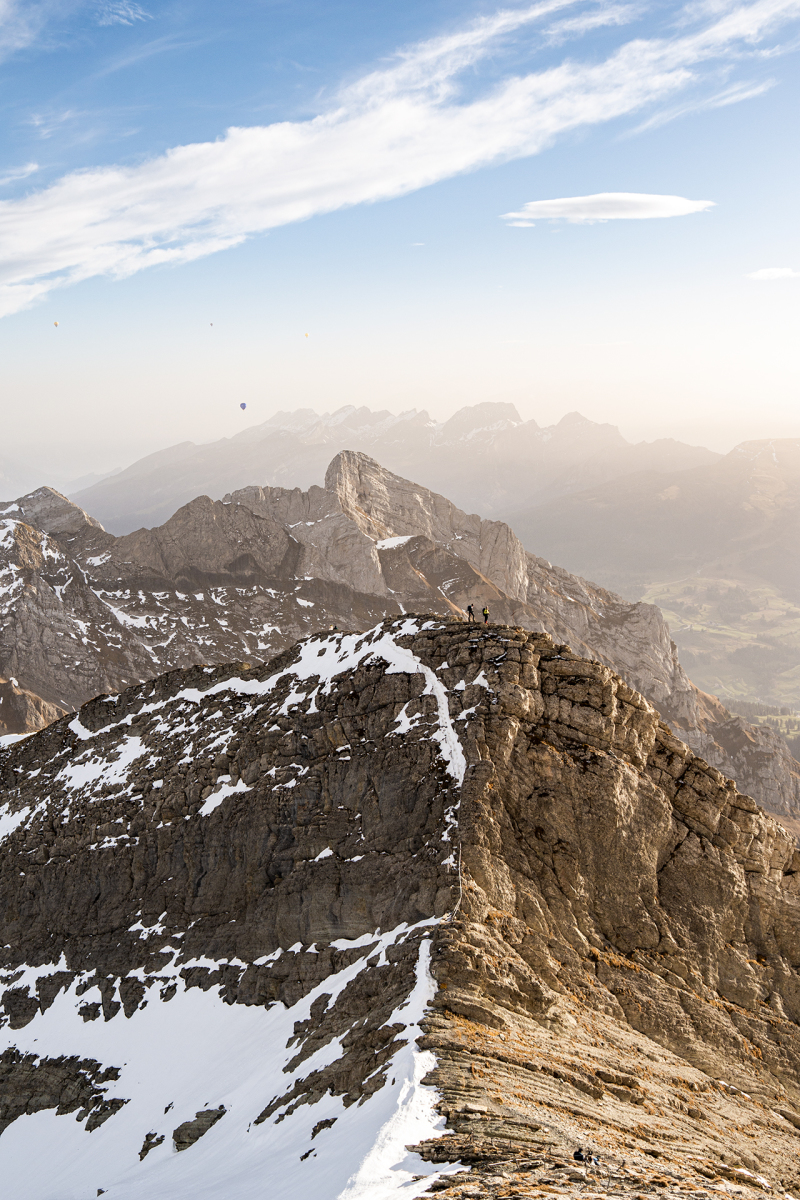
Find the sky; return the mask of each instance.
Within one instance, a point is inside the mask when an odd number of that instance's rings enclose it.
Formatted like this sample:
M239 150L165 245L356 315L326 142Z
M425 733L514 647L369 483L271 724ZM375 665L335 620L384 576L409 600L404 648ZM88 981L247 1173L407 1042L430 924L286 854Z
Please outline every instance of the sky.
M524 417L547 425L571 410L618 425L631 440L669 436L726 450L745 438L800 437L798 146L800 0L653 0L542 0L535 4L350 0L164 0L0 0L0 400L3 422L0 468L36 470L55 484L116 467L173 442L227 437L283 408L331 410L350 403L397 411L425 407L436 419L483 400L513 401Z

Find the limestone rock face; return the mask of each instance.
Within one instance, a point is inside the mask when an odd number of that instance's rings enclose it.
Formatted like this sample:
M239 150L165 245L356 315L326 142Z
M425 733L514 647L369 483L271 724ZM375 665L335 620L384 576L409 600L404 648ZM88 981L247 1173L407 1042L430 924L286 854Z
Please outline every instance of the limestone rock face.
M43 728L63 715L65 710L59 706L47 703L38 696L19 687L15 680L0 679L0 720L6 733L11 734L21 734L34 730Z
M552 636L578 652L602 659L649 699L680 736L771 811L800 819L800 770L783 742L767 730L750 726L690 684L658 607L631 603L526 552L507 525L462 512L443 497L391 473L364 454L344 450L330 463L323 488L295 489L248 487L215 501L199 496L160 527L115 538L57 492L43 488L4 509L0 550L0 672L40 700L28 729L41 726L46 712L71 710L96 693L114 691L166 669L239 658L260 662L312 631L331 627L368 628L379 619L413 609L463 616L467 605L488 606L493 618Z
M326 472L325 489L337 496L342 512L366 534L377 540L399 536L420 535L464 559L477 571L489 579L511 599L523 601L527 600L528 584L527 555L521 544L506 524L466 515L443 497L388 472L367 455L345 450L337 455Z
M16 505L26 523L46 533L57 535L72 535L83 533L88 527L103 531L101 524L60 493L49 487L42 487L16 501Z
M269 1174L271 1195L333 1197L450 1190L449 1164L473 1163L488 1195L501 1195L517 1166L550 1179L578 1145L594 1145L608 1161L658 1164L672 1178L734 1178L747 1197L763 1186L795 1189L800 1102L800 855L787 831L673 734L650 703L607 666L529 629L405 616L363 633L314 635L263 666L192 667L90 703L0 753L0 1008L0 1164L6 1184L28 1200L102 1190L121 1196L246 1194ZM31 1152L37 1128L58 1139L58 1166Z

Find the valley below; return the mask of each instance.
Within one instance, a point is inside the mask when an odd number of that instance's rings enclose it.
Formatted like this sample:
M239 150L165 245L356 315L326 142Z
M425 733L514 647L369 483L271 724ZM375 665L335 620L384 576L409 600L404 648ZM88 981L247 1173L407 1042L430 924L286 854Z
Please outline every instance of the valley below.
M773 588L748 580L746 586L736 579L692 577L650 587L643 597L644 602L657 604L662 609L687 671L700 687L721 697L734 708L737 701L791 709L794 716L800 709L800 606ZM783 724L789 734L800 732L800 725Z

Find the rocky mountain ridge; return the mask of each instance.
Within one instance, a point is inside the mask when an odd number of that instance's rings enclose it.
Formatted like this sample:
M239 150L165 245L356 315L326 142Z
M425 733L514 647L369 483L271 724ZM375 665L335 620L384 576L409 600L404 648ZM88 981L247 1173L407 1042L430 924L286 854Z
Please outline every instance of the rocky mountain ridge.
M584 1193L593 1176L570 1159L577 1144L598 1152L615 1194L759 1194L796 1189L800 1106L800 854L783 828L675 737L648 702L604 665L526 629L404 616L361 633L318 633L264 666L192 667L104 697L0 753L0 1007L0 1165L9 1195L30 1200L169 1196L172 1200L258 1193L267 1177L275 1200L303 1194L325 1200L444 1194L447 1198Z
M670 439L630 444L614 426L594 422L570 412L555 425L540 427L535 420L523 421L513 404L488 402L464 408L442 423L423 411L411 410L398 414L349 405L331 414L306 409L278 413L259 425L247 427L232 437L201 446L187 441L146 457L90 487L70 493L76 503L95 514L110 531L120 534L165 522L179 506L204 493L215 499L253 483L308 488L321 482L332 454L348 448L367 453L392 470L446 495L462 507L495 517L500 510L536 503L636 471L667 471L716 462L718 454Z
M307 633L332 626L366 628L384 616L415 609L464 616L466 605L488 606L494 619L546 632L578 651L607 662L653 703L681 737L770 810L788 818L800 815L800 775L784 741L770 730L751 726L693 687L682 668L664 620L655 605L632 604L527 552L507 525L466 514L442 496L392 474L365 455L350 451L337 454L327 470L324 489L245 488L216 503L202 496L180 510L163 526L115 538L76 506L50 489L41 489L0 510L5 561L1 586L0 676L17 684L3 696L0 717L9 733L22 731L24 719L41 724L100 692L114 691L166 669L211 661L267 658Z

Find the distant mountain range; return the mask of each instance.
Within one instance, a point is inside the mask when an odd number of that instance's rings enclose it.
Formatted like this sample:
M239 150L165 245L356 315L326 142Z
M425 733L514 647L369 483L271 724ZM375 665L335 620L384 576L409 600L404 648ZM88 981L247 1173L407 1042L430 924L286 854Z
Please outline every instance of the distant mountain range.
M71 497L117 535L166 522L179 506L205 494L213 500L252 484L307 488L322 482L331 455L344 448L366 452L390 470L447 497L460 508L509 523L528 550L632 599L644 599L662 606L688 669L702 688L733 702L742 700L800 709L800 558L799 554L800 440L749 442L723 456L669 439L631 444L611 425L592 422L573 412L549 428L521 419L513 404L486 403L462 409L442 424L416 409L398 415L349 406L322 416L308 408L276 416L231 438L200 446L186 442L141 459L124 470L73 493ZM800 739L800 719L792 716L786 734Z
M573 412L555 425L541 428L534 420L523 421L513 404L485 403L462 409L442 424L433 420L427 412L412 410L398 415L347 406L334 413L320 415L309 408L277 415L228 439L202 445L184 442L146 457L94 485L71 492L70 497L116 535L163 523L182 505L202 494L218 500L227 493L252 484L306 488L322 482L330 457L341 449L365 451L388 468L443 494L464 509L487 516L530 506L639 471L667 472L714 464L720 455L670 439L630 444L613 425L595 423Z
M732 700L738 697L793 707L800 707L800 438L744 442L718 461L671 472L642 471L503 515L527 547L628 596L658 603L665 612L687 668L698 685Z
M366 629L386 616L429 611L462 619L467 605L489 608L493 621L551 634L557 642L610 665L652 702L683 739L767 807L788 817L800 817L800 775L784 741L771 730L755 728L697 690L686 676L659 609L652 604L630 603L527 552L507 525L466 514L446 498L390 472L364 454L347 450L336 455L325 473L325 486L306 490L250 486L213 501L202 495L180 509L163 526L116 537L64 496L43 487L0 510L0 721L9 733L40 727L97 693L108 693L174 668L213 662L267 660L307 633L331 628Z

